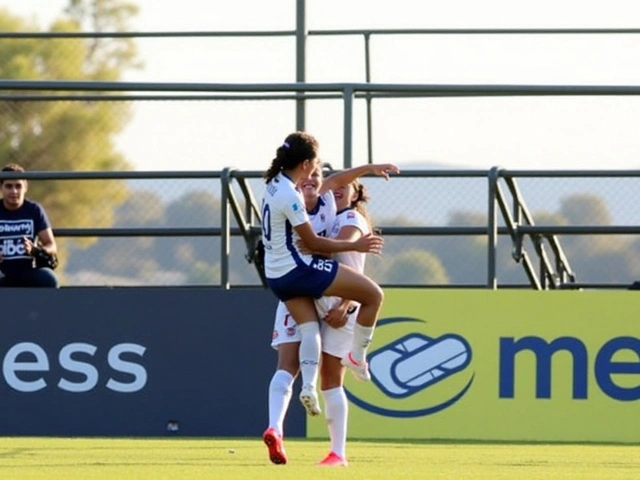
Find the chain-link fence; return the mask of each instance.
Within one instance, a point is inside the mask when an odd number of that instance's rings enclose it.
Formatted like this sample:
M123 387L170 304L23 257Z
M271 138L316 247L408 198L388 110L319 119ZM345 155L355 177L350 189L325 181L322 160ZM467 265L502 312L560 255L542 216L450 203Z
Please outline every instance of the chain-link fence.
M491 219L492 192L489 171L406 171L387 182L376 176L361 179L370 194L368 210L375 225L387 239L382 257L369 257L366 273L385 286L489 287L492 274L498 287L531 287L524 260L530 260L535 275L542 277L541 256L536 244L553 238L561 250L561 257L547 243L545 255L549 257L551 274L559 276L565 268L572 278L554 287L591 286L627 287L640 276L639 244L634 205L640 172L573 172L574 176L555 178L553 172L501 172L500 178L518 182L520 193L517 201L502 191L509 214L499 213L494 223ZM255 227L251 234L259 230L259 218L240 214L239 220L228 205L230 195L244 213L262 197L263 183L258 172L235 171L234 177L247 180L249 198L233 182L227 187L222 172L112 172L87 172L84 179L72 179L82 173L31 172L29 181L35 190L46 191L52 184L73 197L75 191L85 188L96 193L112 190L124 192L121 203L95 204L74 220L51 216L63 250L63 285L260 285L260 278L254 265L247 261L252 243L239 227L240 223ZM491 228L498 232L496 246L491 246ZM528 221L518 212L527 211ZM229 240L228 255L224 243Z
M261 141L254 132L257 127L276 132L268 138L279 138L291 128L297 97L335 103L337 115L331 135L344 138L345 152L350 153L353 128L361 128L365 117L362 106L376 96L397 97L540 95L639 95L640 89L620 87L549 88L515 87L406 86L366 84L297 86L266 84L249 92L205 84L177 89L174 84L110 84L104 88L91 87L95 80L109 81L118 76L104 69L120 39L44 38L4 38L0 53L4 78L73 80L63 88L43 84L0 87L0 155L4 163L17 162L31 171L83 171L180 170L187 165L206 165L207 170L216 171L242 163L249 146ZM384 285L486 286L493 267L499 285L529 286L521 257L514 256L514 242L502 219L494 266L490 268L490 197L486 172L464 171L451 175L404 174L387 183L374 178L363 179L371 194L370 213L387 238L383 257L369 259L366 272ZM57 231L73 229L222 229L220 178L177 178L62 180L31 180L29 195L44 204ZM104 230L101 235L60 235L63 285L218 285L223 282L220 235L110 235ZM610 176L596 172L591 176L518 178L521 195L537 226L638 226L636 196L638 179L635 174ZM639 243L636 233L583 235L562 233L556 235L579 283L625 286L640 278ZM245 260L246 246L242 236L233 235L228 263L231 285L257 285L260 281L254 267ZM215 52L221 39L197 39L202 52ZM537 265L535 240L524 237L524 249ZM253 177L248 181L257 199L261 196L262 182ZM220 144L228 139L233 131L235 149L221 153ZM194 48L194 39L181 39L185 44L171 43L171 49ZM250 61L259 80L261 69L253 54ZM360 108L360 123L351 125ZM261 149L271 154L272 141ZM208 122L214 116L228 121ZM168 41L157 37L143 42Z
M109 134L118 123L124 122L133 105L150 109L156 135L142 142L153 145L154 153L162 150L164 144L179 142L185 146L184 156L170 164L178 169L194 152L188 147L207 133L199 129L194 110L216 110L218 100L162 100L98 99L96 93L89 100L23 97L0 99L4 127L0 137L0 149L6 162L18 162L31 171L128 171L132 166L120 155ZM44 204L56 229L91 228L221 228L221 185L218 179L172 178L168 179L56 180L31 180L29 195ZM60 238L64 285L220 285L220 237L194 236ZM489 202L486 172L467 172L470 176L414 175L408 175L384 182L374 178L363 179L371 194L370 210L374 223L388 232L390 227L424 228L429 227L487 227ZM639 179L631 171L628 176L528 177L518 181L523 198L537 225L563 226L633 226L639 223L636 204ZM409 235L389 236L383 258L370 258L366 271L375 279L385 285L433 285L474 286L487 285L487 233L472 235ZM579 283L627 285L640 278L637 235L557 235ZM505 235L498 241L495 273L499 285L528 285L526 273L512 255L513 241ZM233 285L257 285L260 281L254 267L245 260L246 248L242 238L232 238L228 281ZM261 197L262 182L255 178L249 181L256 197ZM529 244L529 255L535 255L535 248Z

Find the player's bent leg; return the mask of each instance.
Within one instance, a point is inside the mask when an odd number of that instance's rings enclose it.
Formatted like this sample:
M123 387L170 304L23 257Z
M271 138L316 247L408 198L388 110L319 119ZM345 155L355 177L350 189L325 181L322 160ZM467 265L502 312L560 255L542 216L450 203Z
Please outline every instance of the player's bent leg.
M318 321L318 316L313 299L306 297L295 297L284 302L289 313L298 326L306 323Z
M357 301L361 303L354 329L354 335L353 344L348 354L342 358L342 364L350 370L357 379L368 382L371 378L366 361L366 353L372 340L375 326L384 297L382 290L377 284L367 277L344 265L340 265L339 270L333 282L324 294L339 296Z
M365 326L374 326L384 299L384 294L381 288L368 277L341 263L333 281L323 294L327 296L336 296L353 300L361 304L357 319L357 323Z

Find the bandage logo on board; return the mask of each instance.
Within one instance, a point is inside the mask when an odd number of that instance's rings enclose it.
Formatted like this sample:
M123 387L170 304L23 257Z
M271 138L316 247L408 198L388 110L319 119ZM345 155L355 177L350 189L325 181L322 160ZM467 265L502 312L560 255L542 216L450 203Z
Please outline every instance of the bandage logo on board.
M423 320L412 318L382 318L378 323L376 335L384 338L385 342L382 346L369 354L368 358L372 381L367 388L355 386L347 390L347 395L352 403L370 412L389 417L418 417L434 414L452 406L464 396L473 382L473 374L471 370L472 350L466 339L454 333L447 333L432 337L416 330L417 323L425 324Z

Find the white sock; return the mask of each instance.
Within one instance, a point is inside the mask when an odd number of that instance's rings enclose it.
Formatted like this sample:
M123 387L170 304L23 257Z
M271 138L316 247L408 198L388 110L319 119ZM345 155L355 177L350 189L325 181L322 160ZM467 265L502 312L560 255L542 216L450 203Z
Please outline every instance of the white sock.
M277 370L272 377L269 387L269 395L268 399L269 407L269 427L274 428L283 437L283 423L290 401L292 394L292 387L294 382L294 378L287 370Z
M311 321L297 326L301 336L299 351L300 371L303 385L310 385L316 390L318 375L318 366L320 358L321 349L321 345L319 325L317 321Z
M352 345L351 354L354 360L361 363L366 358L366 354L370 344L371 344L374 331L374 327L366 327L356 323L354 330L353 347Z
M348 413L348 401L343 387L338 387L328 390L322 391L325 405L325 414L331 445L331 450L343 458L346 458L347 417Z

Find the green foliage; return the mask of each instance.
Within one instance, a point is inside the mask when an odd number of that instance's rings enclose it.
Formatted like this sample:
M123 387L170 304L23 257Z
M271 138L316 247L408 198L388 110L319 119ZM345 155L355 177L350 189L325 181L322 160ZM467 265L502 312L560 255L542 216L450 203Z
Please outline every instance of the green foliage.
M98 80L119 80L123 69L142 65L137 59L136 47L132 39L110 38L93 38L88 41L84 65L88 78ZM70 17L77 26L86 30L98 32L120 32L128 30L129 20L138 14L139 9L137 5L119 0L70 0L70 4L66 11Z
M447 225L452 226L480 226L487 225L487 217L486 213L481 212L469 211L453 211L449 216L447 223Z
M196 261L191 267L187 278L186 283L190 285L204 285L219 284L220 280L220 268L219 264L213 265L203 261Z
M483 284L487 277L487 242L484 236L458 236L408 237L390 236L385 243L384 256L367 262L368 273L378 282L397 284L425 284L442 283L432 278L438 278L439 268L430 273L429 267L422 264L421 256L406 252L422 252L438 261L449 283L454 285ZM572 268L580 282L623 283L629 279L640 278L640 254L640 242L632 243L629 238L611 235L564 235L557 237ZM581 193L564 198L559 212L537 211L532 214L535 225L606 225L612 222L604 199L589 193ZM496 268L499 281L502 285L528 283L522 263L515 261L512 255L513 244L509 236L500 236L497 249ZM484 226L487 222L485 213L470 211L453 211L445 222L449 226ZM380 225L420 226L401 215L395 218L386 218ZM530 239L525 237L524 248L537 272L538 259ZM552 249L545 240L545 250L555 267Z
M220 225L220 215L221 205L219 199L207 191L192 191L169 203L166 207L165 213L166 221L164 225L174 227L213 227ZM176 269L203 261L211 260L218 257L219 248L215 250L213 239L209 237L181 237L180 239L158 238L155 245L155 254L158 261L163 268ZM220 245L216 241L215 245Z
M187 193L169 204L166 209L167 222L173 226L182 227L192 226L194 227L215 226L220 224L220 213L221 207L220 200L207 191L199 190L195 190Z
M191 285L218 284L220 280L219 251L220 240L210 237L152 237L112 239L102 239L85 251L74 250L70 260L69 271L74 272L98 268L101 273L109 276L133 279L143 284L164 284L163 278L172 278L177 283L183 283ZM115 226L122 227L213 227L220 225L220 200L208 191L196 190L190 191L166 204L160 196L151 191L139 190L132 192L128 199L115 210ZM242 259L242 264L236 266L250 272L255 269ZM242 249L244 242L235 242L233 249Z
M588 193L578 193L565 198L561 200L560 214L566 219L568 224L575 225L611 225L611 217L605 201L600 197L596 195Z
M388 260L389 266L384 276L385 282L393 284L448 284L449 280L446 271L438 258L431 253L423 250L413 249L398 254Z
M568 225L582 225L587 226L591 225L602 226L611 225L612 221L605 199L590 193L577 193L562 199L560 209L560 214L565 218ZM588 252L601 254L609 250L613 250L624 249L625 240L621 238L609 238L599 235L591 235L587 236L569 236L564 242L568 248L583 256Z
M535 225L556 226L566 225L567 221L565 217L558 213L552 213L544 211L537 211L532 214L534 221Z
M0 101L0 112L4 120L0 125L0 156L5 163L17 162L30 171L124 170L131 167L115 147L113 138L125 125L129 119L129 106L123 102L31 101L6 101ZM82 39L8 39L0 43L0 76L5 79L32 80L118 80L124 70L135 66L136 49L131 39L88 40ZM74 182L73 189L68 181L31 181L28 196L42 202L55 227L70 226L106 227L113 224L112 208L100 216L93 215L94 210L101 205L117 205L126 199L127 191L124 182ZM63 15L50 26L50 32L80 32L85 25L96 31L110 30L125 31L129 19L138 11L133 5L116 0L98 0L90 2L72 0L67 15ZM0 30L5 31L39 31L38 27L0 8Z
M116 224L121 227L146 227L164 225L166 217L165 210L165 206L161 198L153 192L142 190L132 191L126 201L116 209Z

